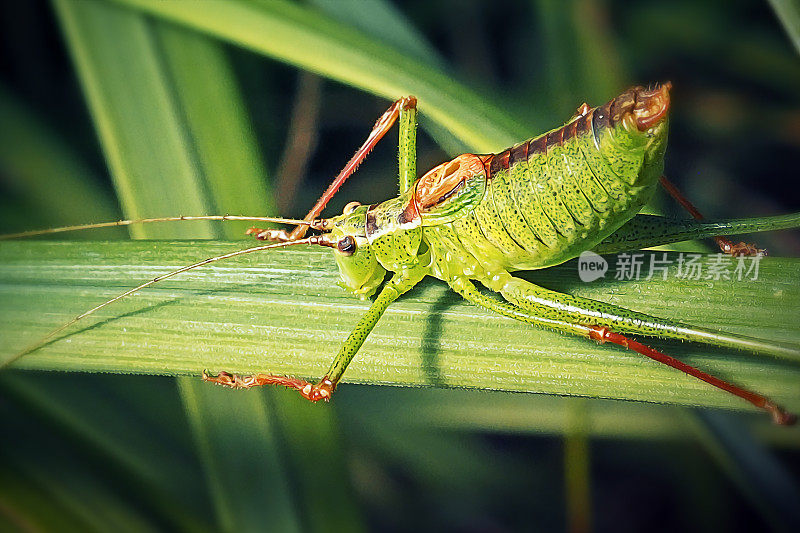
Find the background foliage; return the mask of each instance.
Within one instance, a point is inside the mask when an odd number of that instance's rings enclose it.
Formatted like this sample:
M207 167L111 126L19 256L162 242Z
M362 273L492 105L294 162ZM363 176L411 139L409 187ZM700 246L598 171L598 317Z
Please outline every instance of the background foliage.
M800 148L800 66L791 36L799 18L791 2L467 1L389 3L383 0L268 2L59 1L3 4L0 88L0 220L3 232L127 216L208 212L301 215L359 143L391 97L412 93L424 103L418 168L422 171L463 150L493 151L564 121L583 100L597 105L631 84L670 79L676 88L667 170L710 216L755 215L796 211L799 193L789 180ZM234 394L185 378L17 371L0 374L0 411L6 432L0 443L0 513L8 524L26 530L186 530L405 529L420 523L432 529L693 529L774 527L790 529L798 523L798 433L771 428L763 417L602 400L435 389L342 386L331 406L313 408L281 389ZM394 145L390 140L379 147L330 208L332 213L349 201L376 202L396 193ZM242 227L176 226L132 230L138 238L240 238ZM733 376L759 376L787 395L797 368L789 366L778 383L738 357L716 353ZM796 256L800 248L796 231L758 237L774 255ZM51 313L73 313L83 307L76 290L71 309L58 302ZM171 284L191 310L192 285ZM119 238L125 233L106 232L70 238ZM742 305L734 319L746 324L752 314ZM2 345L17 342L7 330Z

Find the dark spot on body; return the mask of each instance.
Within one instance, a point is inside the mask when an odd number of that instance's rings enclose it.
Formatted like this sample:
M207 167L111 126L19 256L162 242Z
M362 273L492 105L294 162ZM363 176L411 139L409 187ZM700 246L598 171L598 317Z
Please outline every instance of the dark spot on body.
M378 227L375 214L372 208L375 206L371 206L369 210L366 215L366 224L365 228L367 236L377 233Z

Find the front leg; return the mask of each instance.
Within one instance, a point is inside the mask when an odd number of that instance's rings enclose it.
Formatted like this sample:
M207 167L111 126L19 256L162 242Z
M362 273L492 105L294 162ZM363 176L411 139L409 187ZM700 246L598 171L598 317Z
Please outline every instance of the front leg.
M336 193L347 178L352 175L369 153L399 118L399 137L398 154L399 188L401 193L406 192L413 184L416 179L416 109L417 101L414 96L406 96L395 101L383 115L378 119L368 137L333 181L304 219L310 221L318 217L328 202ZM248 229L246 235L253 235L260 240L279 242L286 242L302 238L309 229L309 225L299 225L291 231L255 228Z
M202 380L233 388L248 388L266 385L280 385L298 390L303 397L313 402L324 400L328 401L346 369L380 318L391 303L418 283L426 274L420 269L415 269L402 274L396 273L389 282L385 284L380 293L364 316L359 321L340 349L327 373L315 384L296 378L270 374L258 374L241 376L223 371L214 377L204 371Z

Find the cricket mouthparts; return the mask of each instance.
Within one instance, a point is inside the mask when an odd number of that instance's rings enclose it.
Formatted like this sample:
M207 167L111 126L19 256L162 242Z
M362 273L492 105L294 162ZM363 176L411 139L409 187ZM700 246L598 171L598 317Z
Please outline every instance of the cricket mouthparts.
M644 131L653 127L666 117L670 104L670 97L669 92L671 88L671 83L667 82L653 89L637 88L636 93L635 105L633 110L633 114L637 125L640 131Z

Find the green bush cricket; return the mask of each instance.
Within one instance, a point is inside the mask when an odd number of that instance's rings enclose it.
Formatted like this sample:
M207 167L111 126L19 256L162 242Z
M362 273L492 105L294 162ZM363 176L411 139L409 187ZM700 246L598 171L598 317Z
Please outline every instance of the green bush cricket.
M258 239L277 242L220 255L179 269L142 284L77 316L7 362L30 352L77 321L134 292L185 271L229 257L297 244L314 244L332 248L344 288L363 299L380 292L345 342L324 377L316 383L270 374L240 376L223 372L204 380L236 388L276 384L294 388L310 401L329 400L347 367L388 306L428 275L440 279L473 304L518 320L628 348L730 392L771 413L776 423L791 424L796 417L759 394L737 387L624 336L638 334L738 348L780 357L800 357L800 347L733 334L718 332L645 315L605 303L551 291L511 275L514 271L544 268L567 261L590 249L600 253L635 249L700 237L800 226L800 216L775 217L771 223L666 223L658 217L636 216L661 182L696 218L701 215L662 177L670 101L668 84L649 89L636 86L596 109L584 104L565 125L494 155L463 154L416 179L416 100L411 96L396 101L378 121L369 136L303 221L268 217L207 216L175 217L74 226L7 236L16 237L134 223L182 220L246 220L297 224L293 231L251 229ZM399 197L371 206L349 203L342 215L326 219L318 218L329 200L391 126L400 120ZM754 247L717 238L723 250L732 254L758 252ZM475 281L502 295L504 302L476 289ZM309 228L319 233L306 238ZM383 284L388 271L392 277Z

